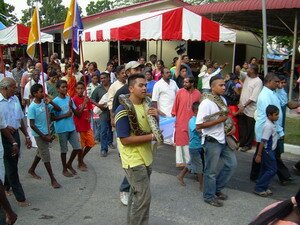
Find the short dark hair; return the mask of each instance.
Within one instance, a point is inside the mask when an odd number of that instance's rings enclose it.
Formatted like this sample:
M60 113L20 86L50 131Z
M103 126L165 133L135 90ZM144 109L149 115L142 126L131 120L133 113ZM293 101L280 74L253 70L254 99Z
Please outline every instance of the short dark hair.
M125 66L123 65L118 66L116 67L116 71L115 71L118 75L124 68L125 70Z
M58 75L56 69L50 67L47 72L48 72L48 76L50 77L54 77Z
M277 78L279 78L277 77L279 76L274 73L270 72L264 77L264 84L268 83L273 80Z
M195 84L195 78L191 76L185 78L189 79L189 83L191 83Z
M188 68L184 65L181 65L180 67L180 71L184 69L188 70L186 69Z
M129 77L128 78L128 86L133 86L135 83L136 79L143 78L141 79L145 79L145 78L144 74L140 73L136 74L134 74Z
M81 85L85 86L84 82L80 81L76 83L76 87L80 85Z
M282 81L287 81L287 77L284 75L281 74L279 75L278 76L281 82Z
M110 74L106 72L102 72L100 75L100 76L103 75L107 77L110 77Z
M182 55L182 59L185 59L183 58L188 57L188 55L184 54L186 55Z
M266 109L266 112L267 116L273 115L275 113L279 113L279 108L277 106L273 105L268 105Z
M108 61L106 65L108 67L110 65L114 65L112 61Z
M214 76L210 79L210 87L211 87L213 82L217 80L224 80L224 78L222 76L218 75Z
M258 65L256 64L250 64L249 66L252 70L253 68L253 70L257 75L258 73Z
M36 84L32 85L32 87L30 88L30 92L33 97L35 93L36 93L41 89L43 89L43 86L40 84Z
M79 68L79 64L78 63L74 63L73 66L77 71Z
M198 110L198 108L200 104L201 103L197 101L193 103L192 106L192 110L194 111Z
M56 87L57 89L61 87L61 85L65 83L66 85L67 83L67 81L65 80L58 80L56 84Z

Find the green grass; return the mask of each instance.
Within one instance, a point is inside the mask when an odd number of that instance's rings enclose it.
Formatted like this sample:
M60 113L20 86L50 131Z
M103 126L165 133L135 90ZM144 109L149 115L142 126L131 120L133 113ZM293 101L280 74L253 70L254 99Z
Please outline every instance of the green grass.
M285 133L285 143L290 144L299 145L300 147L300 117L297 117L293 118L286 118Z

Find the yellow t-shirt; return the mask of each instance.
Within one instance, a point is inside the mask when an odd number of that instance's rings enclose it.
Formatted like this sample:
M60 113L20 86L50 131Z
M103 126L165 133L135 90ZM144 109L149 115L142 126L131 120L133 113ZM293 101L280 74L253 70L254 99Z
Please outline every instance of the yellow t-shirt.
M141 144L136 144L126 145L126 146L122 144L119 138L117 138L118 146L120 153L123 168L128 169L136 166L143 165L149 166L152 162L153 161L151 145L151 141ZM150 132L151 130L148 121L146 117L146 113L144 109L143 105L134 105L139 125L142 130L146 132ZM127 112L125 113L123 109L120 113L121 117L117 113L116 117L116 121L124 116L127 116ZM133 135L133 133L130 134Z

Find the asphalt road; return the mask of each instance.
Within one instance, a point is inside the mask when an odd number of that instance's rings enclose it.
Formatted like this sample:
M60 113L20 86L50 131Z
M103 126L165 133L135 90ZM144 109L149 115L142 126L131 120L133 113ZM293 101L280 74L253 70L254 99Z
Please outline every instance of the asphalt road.
M86 224L105 225L119 225L126 224L126 207L121 204L119 198L119 185L124 175L117 150L111 150L107 158L101 158L99 152L99 145L95 146L87 156L86 160L89 170L88 172L78 172L77 176L70 178L64 177L61 173L62 168L60 160L60 154L57 141L53 143L51 150L52 164L55 175L62 188L55 190L51 188L48 176L42 163L38 166L37 173L42 176L42 180L36 180L26 174L35 154L34 150L22 149L22 154L19 164L19 174L27 197L32 205L26 208L18 207L13 196L8 197L19 218L16 225L82 225ZM175 225L186 224L190 225L211 224L248 224L262 208L275 201L288 198L296 192L300 185L300 177L295 176L296 180L288 186L280 186L275 178L271 185L274 195L270 198L263 198L252 194L254 185L249 179L249 174L253 152L242 153L237 151L238 167L228 187L223 191L230 196L222 208L216 208L204 203L202 199L202 194L198 189L198 184L195 180L194 175L188 175L186 181L187 187L180 186L175 176L179 171L175 166L175 152L171 146L161 145L155 158L153 173L151 179L152 200L150 214L150 225ZM299 160L299 156L285 154L284 158L287 165L291 167L293 163Z

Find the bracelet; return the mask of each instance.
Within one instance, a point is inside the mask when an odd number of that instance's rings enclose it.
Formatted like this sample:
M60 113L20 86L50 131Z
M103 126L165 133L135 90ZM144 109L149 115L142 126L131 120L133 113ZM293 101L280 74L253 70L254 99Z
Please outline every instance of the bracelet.
M262 156L262 154L257 154L257 156Z
M153 132L151 135L151 138L152 136L151 140L154 141L154 137L155 139Z
M12 143L12 145L19 145L17 144L19 143L16 142Z
M26 139L30 139L30 136L25 136Z

